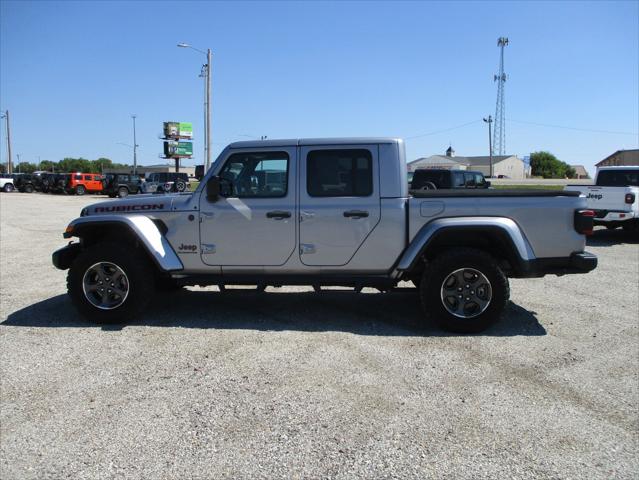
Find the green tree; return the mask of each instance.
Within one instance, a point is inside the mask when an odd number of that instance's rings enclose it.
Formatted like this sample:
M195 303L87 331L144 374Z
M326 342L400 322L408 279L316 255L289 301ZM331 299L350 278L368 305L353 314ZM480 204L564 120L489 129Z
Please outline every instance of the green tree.
M544 151L531 153L530 159L531 171L533 176L540 176L544 178L573 178L576 174L575 170L567 164L556 158L552 153Z
M38 167L34 164L29 162L20 162L20 164L14 166L13 170L15 171L13 172L28 173L33 173L37 168Z
M42 160L38 165L38 170L47 171L49 172L54 171L58 172L59 168L57 167L57 163L49 160Z

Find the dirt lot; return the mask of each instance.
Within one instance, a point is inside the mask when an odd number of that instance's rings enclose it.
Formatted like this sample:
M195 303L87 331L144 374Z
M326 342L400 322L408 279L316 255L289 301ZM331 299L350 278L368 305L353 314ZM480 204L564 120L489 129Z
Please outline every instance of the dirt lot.
M141 479L270 478L572 478L636 478L639 473L639 286L639 248L623 231L597 231L587 248L599 256L600 268L587 275L511 281L512 300L501 323L479 336L449 335L419 324L419 303L412 289L386 294L337 291L317 295L304 288L269 288L266 293L240 292L220 294L215 287L164 295L139 321L124 327L98 327L78 317L65 295L65 274L51 266L50 253L65 243L60 232L91 198L14 193L1 195L0 342L1 376L0 479L114 478Z

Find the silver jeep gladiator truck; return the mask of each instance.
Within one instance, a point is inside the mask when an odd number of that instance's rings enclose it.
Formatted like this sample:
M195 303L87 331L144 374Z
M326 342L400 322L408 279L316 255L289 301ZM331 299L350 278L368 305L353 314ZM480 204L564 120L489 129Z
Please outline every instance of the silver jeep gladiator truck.
M89 205L65 228L64 237L80 239L53 253L53 264L60 269L69 269L67 282L70 299L85 316L98 322L121 322L142 311L156 288L190 285L289 285L373 287L389 291L401 281L413 281L420 295L425 319L456 332L480 332L498 319L509 297L508 277L539 277L549 274L584 273L596 268L597 258L584 251L586 236L592 229L593 212L585 209L587 200L576 191L430 190L409 192L403 140L394 138L348 138L344 139L304 139L237 142L225 148L194 193L145 195Z

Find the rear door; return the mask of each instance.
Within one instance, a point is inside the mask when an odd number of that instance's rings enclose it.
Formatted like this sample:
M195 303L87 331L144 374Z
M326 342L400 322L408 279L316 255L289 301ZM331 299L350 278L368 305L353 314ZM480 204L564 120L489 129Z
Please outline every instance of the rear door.
M339 147L331 146L305 146L300 149L300 225L300 257L303 264L311 266L342 266L348 263L378 223L380 218L379 171L377 145L340 145Z

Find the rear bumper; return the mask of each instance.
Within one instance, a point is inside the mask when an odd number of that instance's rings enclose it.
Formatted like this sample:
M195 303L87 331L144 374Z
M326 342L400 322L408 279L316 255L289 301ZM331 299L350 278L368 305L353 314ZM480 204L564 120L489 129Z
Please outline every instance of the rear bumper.
M632 211L622 211L600 210L595 210L595 217L593 220L594 225L607 225L612 223L617 224L634 219Z
M597 256L588 252L575 252L568 257L552 258L540 258L527 262L523 272L517 277L523 277L527 278L534 277L542 277L549 274L560 275L571 274L588 273L596 268L598 261Z

